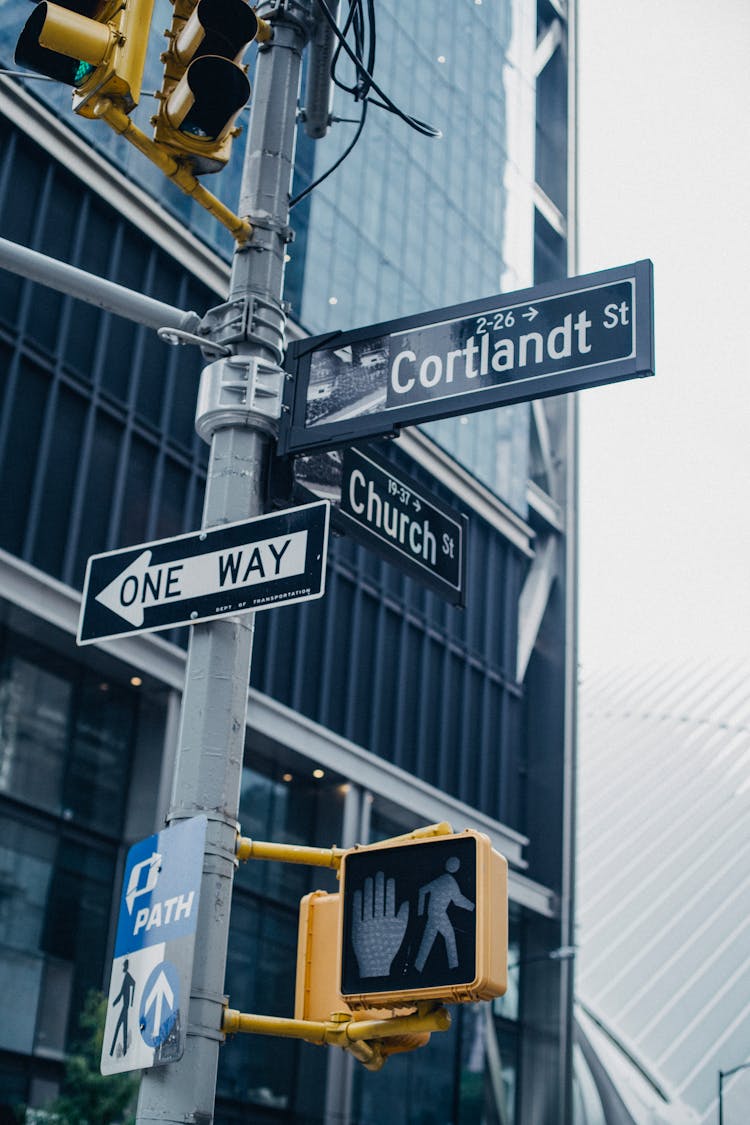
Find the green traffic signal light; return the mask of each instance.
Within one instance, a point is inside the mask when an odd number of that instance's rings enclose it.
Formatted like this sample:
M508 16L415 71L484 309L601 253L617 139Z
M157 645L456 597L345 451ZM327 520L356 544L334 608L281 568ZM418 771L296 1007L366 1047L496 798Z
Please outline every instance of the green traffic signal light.
M69 0L54 4L44 0L35 7L20 34L15 51L16 63L73 88L73 109L82 116L96 117L98 100L106 99L127 113L138 103L154 0Z
M70 86L79 87L106 57L113 44L113 36L109 27L95 18L105 6L97 2L82 5L82 11L43 1L37 5L23 28L16 47L15 63Z

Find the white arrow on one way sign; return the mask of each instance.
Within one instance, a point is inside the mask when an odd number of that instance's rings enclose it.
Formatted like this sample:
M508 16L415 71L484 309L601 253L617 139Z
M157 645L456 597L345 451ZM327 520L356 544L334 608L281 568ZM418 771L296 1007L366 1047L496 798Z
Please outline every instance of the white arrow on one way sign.
M227 590L290 577L304 573L305 567L308 531L302 530L236 547L181 559L155 566L151 565L152 552L147 548L96 596L96 600L134 626L139 628L143 623L145 609L175 601L220 593Z

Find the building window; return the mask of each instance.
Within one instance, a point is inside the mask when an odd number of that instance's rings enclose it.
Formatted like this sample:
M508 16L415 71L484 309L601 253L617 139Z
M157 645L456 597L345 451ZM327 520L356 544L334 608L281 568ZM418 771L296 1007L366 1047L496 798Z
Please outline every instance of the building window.
M134 693L9 631L0 634L0 759L0 795L57 815L70 822L111 835L119 835L124 815L132 747L136 731L137 705Z

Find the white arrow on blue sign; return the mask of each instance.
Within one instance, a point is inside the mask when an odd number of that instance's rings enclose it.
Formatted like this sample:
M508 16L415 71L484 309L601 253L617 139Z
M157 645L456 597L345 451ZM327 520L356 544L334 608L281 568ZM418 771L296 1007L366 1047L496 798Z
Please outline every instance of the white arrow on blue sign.
M136 844L130 849L126 862L103 1041L101 1071L105 1074L141 1069L178 1060L183 1054L189 1000L207 821L204 815L184 821Z

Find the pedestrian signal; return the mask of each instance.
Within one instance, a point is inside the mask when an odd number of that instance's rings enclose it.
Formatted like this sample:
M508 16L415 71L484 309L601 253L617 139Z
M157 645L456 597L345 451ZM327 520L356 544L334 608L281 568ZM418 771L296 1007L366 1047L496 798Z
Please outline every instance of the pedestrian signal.
M139 101L154 0L63 0L59 3L42 2L37 5L23 28L16 47L15 60L17 64L73 87L73 108L80 116L97 117L97 104L105 98L128 114Z
M220 170L228 160L237 115L250 98L251 86L244 69L239 63L246 47L256 38L264 40L270 36L270 25L258 18L246 0L175 0L172 25L167 34L170 46L162 56L165 67L159 112L153 120L155 141L183 159L195 176Z
M354 1020L379 1020L388 1018L394 1014L388 1009L358 1009L353 1012L339 994L336 968L337 950L337 936L340 930L340 894L314 890L300 901L294 1019L305 1021L327 1021L342 1013L353 1015ZM384 1037L378 1043L380 1057L385 1058L391 1055L420 1048L429 1042L430 1031L418 1031Z
M476 1001L503 995L507 986L507 862L482 834L469 830L463 833L375 845L347 852L341 863L341 895L343 903L340 939L340 993L350 1008L404 1006L417 1000Z

